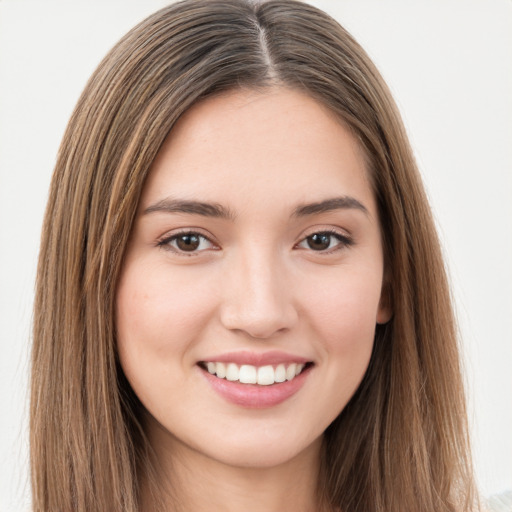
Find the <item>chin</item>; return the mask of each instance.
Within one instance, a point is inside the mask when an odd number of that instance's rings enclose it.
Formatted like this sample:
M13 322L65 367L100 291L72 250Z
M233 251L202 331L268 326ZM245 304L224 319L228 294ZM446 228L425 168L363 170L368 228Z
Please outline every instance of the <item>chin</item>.
M296 438L286 435L280 435L272 436L268 431L266 437L248 436L244 439L230 439L229 444L225 438L223 442L214 443L211 447L200 450L211 459L223 463L228 466L249 469L269 469L281 466L296 460L306 458L310 460L318 459L323 435L310 441Z

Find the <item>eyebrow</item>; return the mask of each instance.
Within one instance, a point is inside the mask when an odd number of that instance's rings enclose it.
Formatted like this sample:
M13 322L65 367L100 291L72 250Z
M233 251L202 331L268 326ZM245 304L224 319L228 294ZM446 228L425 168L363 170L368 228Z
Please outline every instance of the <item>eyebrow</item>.
M217 203L210 203L192 200L184 200L169 198L165 198L152 205L145 209L143 213L146 214L157 212L191 214L224 219L233 220L237 217L231 210ZM317 202L300 205L293 211L292 216L297 217L303 217L332 211L342 209L354 209L359 210L368 215L369 213L367 209L361 202L354 198L349 196L340 196Z
M161 200L145 209L143 213L146 214L157 212L194 214L197 215L233 220L235 217L234 213L230 210L217 203L209 203L191 200L182 200L170 198L166 198Z
M305 204L297 207L294 211L293 216L300 217L328 212L340 209L354 209L359 210L369 216L369 211L361 202L354 198L349 196L342 196L327 199L319 202Z

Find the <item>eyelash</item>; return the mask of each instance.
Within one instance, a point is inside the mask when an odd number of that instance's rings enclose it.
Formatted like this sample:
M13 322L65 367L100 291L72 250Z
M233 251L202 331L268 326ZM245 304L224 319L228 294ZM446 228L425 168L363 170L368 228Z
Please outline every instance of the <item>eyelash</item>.
M334 253L348 247L352 246L354 242L352 238L346 235L340 233L334 230L324 230L313 232L302 239L295 247L310 250L314 253L325 255ZM205 241L213 247L218 247L208 237L196 231L186 230L166 237L157 242L157 246L180 255L189 257L198 255L206 249L199 250L187 251L171 245L173 242L177 242L179 238L187 236L192 237L196 237L200 239L199 244L202 244L201 240ZM310 247L301 247L301 244L308 244L308 240L315 236L325 236L330 238L329 246L334 238L339 242L333 247L329 247L325 250L315 250Z
M310 234L301 240L296 246L297 247L302 244L307 243L307 240L314 236L326 236L331 238L335 238L339 243L332 247L326 250L322 250L316 251L310 247L303 247L306 249L311 249L312 252L318 253L323 255L327 255L344 249L345 248L352 246L354 242L352 238L346 235L342 234L335 230L328 230L316 231Z
M180 237L197 237L200 241L200 245L202 241L206 241L213 247L217 246L206 236L197 231L189 230L185 230L166 237L159 241L158 240L157 246L169 251L173 252L179 255L188 256L186 257L196 256L205 249L198 251L184 251L178 247L174 247L171 245L173 242L177 242Z

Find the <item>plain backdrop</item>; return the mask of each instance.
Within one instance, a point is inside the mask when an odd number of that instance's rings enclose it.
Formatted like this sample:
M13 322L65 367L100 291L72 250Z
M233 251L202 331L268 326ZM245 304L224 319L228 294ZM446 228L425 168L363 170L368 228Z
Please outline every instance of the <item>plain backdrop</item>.
M391 88L402 113L427 187L444 245L458 311L464 356L476 469L482 492L488 495L512 488L512 33L512 0L326 0L311 2L332 14L354 35L373 58ZM30 330L34 279L42 217L58 145L74 105L89 75L109 48L133 25L168 2L157 0L76 1L0 0L0 485L0 511L9 512L29 509L27 415Z

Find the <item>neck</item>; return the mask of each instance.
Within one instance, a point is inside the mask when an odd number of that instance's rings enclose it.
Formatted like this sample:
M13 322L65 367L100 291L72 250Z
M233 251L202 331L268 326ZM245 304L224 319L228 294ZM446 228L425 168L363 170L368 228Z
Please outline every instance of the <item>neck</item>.
M170 455L170 446L163 449L161 444L152 444L159 447L157 464L159 478L158 487L165 496L163 500L163 510L177 512L209 512L213 510L222 510L226 512L254 512L264 510L270 512L316 512L327 510L321 507L317 495L317 486L320 464L321 439L317 439L313 444L293 458L273 467L232 466L210 458L177 442L172 444L172 459ZM150 496L149 485L143 483L142 503L144 512L156 512L157 508Z

